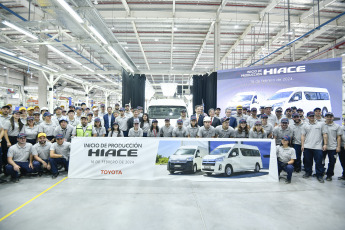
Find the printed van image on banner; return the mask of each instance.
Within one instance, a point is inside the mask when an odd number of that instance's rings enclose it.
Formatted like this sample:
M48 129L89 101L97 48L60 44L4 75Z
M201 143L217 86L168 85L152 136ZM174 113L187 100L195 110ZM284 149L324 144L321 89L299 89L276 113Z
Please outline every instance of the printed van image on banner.
M223 108L221 116L224 116L225 108L229 107L235 112L238 105L248 108L264 106L268 104L273 106L273 111L280 106L284 111L288 108L293 106L303 109L305 115L310 111L314 111L314 108L319 107L324 115L328 112L333 112L335 117L335 122L341 125L342 109L342 58L335 58L333 59L328 59L278 64L218 71L218 76L217 83L218 87L217 92L217 106Z
M189 139L181 138L104 138L85 137L87 138L73 138L72 143L69 170L69 178L110 179L136 179L149 180L160 179L173 180L184 179L200 181L204 181L224 179L259 178L262 180L278 181L277 164L275 142L269 139L264 140L252 139L219 139L209 138L201 139L193 138Z

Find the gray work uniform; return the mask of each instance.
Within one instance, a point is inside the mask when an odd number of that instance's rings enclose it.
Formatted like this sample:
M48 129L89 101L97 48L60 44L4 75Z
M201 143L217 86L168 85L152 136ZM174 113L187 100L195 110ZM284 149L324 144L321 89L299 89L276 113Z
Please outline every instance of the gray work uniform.
M7 121L9 121L11 117L9 114L7 117L6 117L2 115L0 115L0 123L3 127L5 121L9 120Z
M289 126L292 130L293 131L292 138L292 143L294 144L301 145L301 142L302 130L304 126L304 122L303 124L302 122L298 125L295 123Z
M341 146L343 149L345 145L345 126L341 126L342 133Z
M53 122L49 123L49 124L44 121L44 123L43 121L39 127L39 132L47 133L45 134L48 136L54 136L55 127L56 129L57 125Z
M70 152L71 143L69 142L64 141L62 145L60 145L56 142L52 144L50 150L54 150L56 155L57 154L61 155L67 160L69 160Z
M24 132L27 136L27 139L36 139L39 131L39 127L35 125L32 127L30 127L26 125L25 124L22 130L23 130L23 134Z
M147 135L149 137L160 137L160 132L158 131L155 130L157 129L153 129L152 132L150 129Z
M267 125L263 125L262 123L262 126L264 129L268 137L269 134L270 135L273 131L273 126L271 124L267 123Z
M192 128L190 124L187 128L188 135L193 138L195 138L197 135L199 130L199 126L193 127Z
M174 128L170 125L169 127L168 127L164 125L161 129L160 127L160 136L163 137L172 137L172 133Z
M243 114L240 116L239 116L236 114L232 117L236 118L237 122L238 125L240 123L238 122L242 119L247 120L248 118L248 116L247 115L243 115Z
M275 137L276 141L276 145L281 145L281 141L284 136L288 135L290 138L293 134L293 130L288 126L284 131L281 126L278 126L273 129L273 136Z
M124 111L126 112L124 113L125 115L128 119L132 117L133 117L133 113L129 111L129 112Z
M150 129L150 123L146 122L143 122L143 127L140 128L143 130L143 133L148 133L148 132Z
M80 120L79 120L75 118L73 119L75 120L70 120L68 117L68 124L74 127L76 127L79 123L80 125Z
M137 131L134 130L134 127L130 129L128 135L128 137L143 137L143 130L140 128L139 127Z
M3 124L3 129L8 131L7 132L8 136L16 136L21 132L23 132L23 127L22 130L19 130L19 124L16 122L14 122L14 129L12 129L12 126L10 120L6 120Z
M40 119L39 121L35 121L34 119L34 124L37 126L39 126L43 121Z
M124 131L120 130L120 132L119 136L117 131L112 132L111 130L108 134L108 137L124 137L123 132Z
M234 133L234 137L237 138L248 138L249 136L249 131L247 135L246 132L244 130L240 133L239 134L238 128L236 128Z
M76 114L75 119L76 120L80 123L81 123L81 119L82 115L81 116L77 116Z
M250 127L254 127L256 122L256 121L260 121L260 120L256 115L256 118L254 118L251 116L249 116L246 121L247 121L247 123Z
M318 122L323 122L321 123L325 122L325 119L321 117L321 119L317 119L315 116L315 120Z
M187 129L185 128L187 127L182 126L181 130L179 127L175 127L173 130L172 135L174 137L187 137L188 133Z
M53 122L58 126L59 125L59 121L62 119L67 119L67 117L60 115L62 116L58 117L55 115L53 116L52 117L51 121Z
M50 156L50 149L52 144L51 143L47 141L44 145L42 145L39 143L37 143L33 146L32 151L32 155L36 155L42 159L43 160L49 160Z
M336 150L337 146L337 138L339 135L342 136L342 132L341 127L337 124L333 122L331 123L333 124L328 124L324 123L325 128L327 129L328 139L327 146L327 150Z
M100 128L94 127L95 130L97 134L97 137L104 137L102 136L106 134L106 132L105 127L98 127Z
M305 135L305 139L304 148L320 150L322 149L323 138L323 134L327 133L327 130L323 123L316 122L313 124L309 123L311 122L306 122L302 130L302 135Z
M290 125L294 123L294 120L291 118L293 117L289 118L284 115L282 118L283 120L283 118L287 118L289 122L289 126ZM279 121L280 124L281 120L281 118Z
M267 138L267 134L264 130L263 132L254 131L252 128L249 132L249 138L253 138L262 139Z
M209 127L209 129L205 129L205 127L203 126L199 128L197 136L201 138L210 138L215 136L216 132L214 127L212 126Z
M18 143L9 148L8 150L7 157L12 157L12 160L16 162L28 162L29 160L30 155L32 152L32 144L30 143L26 143L24 147L20 147Z
M216 134L218 138L227 138L234 137L235 134L234 133L235 131L230 125L227 130L223 129L223 126L222 125L218 125L215 129L215 134Z
M276 116L277 115L271 114L266 116L268 116L267 124L268 123L272 125L272 127L275 127L275 123L279 124L278 123L278 120Z
M66 125L68 126L64 129L61 128L61 126L57 126L54 131L54 137L59 134L62 134L67 142L71 142L71 138L74 127L68 124Z
M181 119L183 121L183 125L184 127L188 127L190 123L190 118L189 120L186 116L183 120L182 117L178 118Z
M287 163L292 159L296 160L296 154L295 149L290 147L286 148L285 148L282 146L278 146L277 145L276 150L277 157L280 162Z
M119 125L119 129L123 131L127 131L128 128L127 123L127 122L129 118L125 116L121 117L122 116L118 116L115 120L115 123L116 121ZM110 125L109 127L111 127Z

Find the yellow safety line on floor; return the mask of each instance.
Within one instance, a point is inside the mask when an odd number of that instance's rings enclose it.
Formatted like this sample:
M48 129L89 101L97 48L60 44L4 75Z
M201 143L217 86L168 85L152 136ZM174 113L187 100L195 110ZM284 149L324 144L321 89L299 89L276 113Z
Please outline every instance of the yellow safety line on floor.
M69 177L66 177L64 178L58 182L42 192L33 198L23 204L11 212L4 216L0 219L0 222L4 220L8 217L22 208L34 200L48 191L54 187L68 178Z

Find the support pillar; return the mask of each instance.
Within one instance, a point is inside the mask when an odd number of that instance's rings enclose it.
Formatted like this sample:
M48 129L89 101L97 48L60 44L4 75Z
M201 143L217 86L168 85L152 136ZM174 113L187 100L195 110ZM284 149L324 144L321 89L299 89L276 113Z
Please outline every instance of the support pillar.
M108 99L109 93L108 92L104 92L105 99L105 103L106 109L108 106Z
M52 74L50 74L49 79L50 84L49 85L49 112L52 113L53 113L54 109L54 88L53 90L54 84L53 85L54 79L54 75Z
M9 83L9 77L10 71L8 67L6 70L6 73L5 82L7 86ZM9 104L9 95L10 94L6 93L6 102L5 103L6 105Z
M219 70L220 68L220 22L221 21L217 20L214 25L214 70L215 72Z
M48 103L47 102L47 82L45 78L41 72L40 71L38 78L38 99L39 107L46 107ZM47 64L48 52L48 48L44 45L40 45L39 48L39 62L44 63L42 64Z

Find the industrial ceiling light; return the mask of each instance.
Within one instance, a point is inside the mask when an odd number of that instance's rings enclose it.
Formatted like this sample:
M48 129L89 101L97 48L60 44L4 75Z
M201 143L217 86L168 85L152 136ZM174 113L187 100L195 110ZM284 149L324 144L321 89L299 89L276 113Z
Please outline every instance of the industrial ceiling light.
M47 45L47 47L56 53L65 58L78 65L82 65L83 64L66 55L54 47L50 45Z
M11 23L7 21L2 21L3 24L13 29L17 30L17 31L22 33L31 38L36 40L39 38L35 35L34 35L31 33Z
M236 24L234 27L235 29L239 28L239 25Z
M175 26L173 30L176 31L179 29L176 27Z
M105 40L105 39L93 26L89 26L90 30L100 39L102 43L107 44L109 43Z
M0 52L4 53L11 56L15 56L16 55L12 52L8 51L4 49L0 49Z
M19 60L20 59L27 62L35 65L40 66L40 64L36 62L21 56L19 56Z
M98 5L98 1L96 0L94 1L94 5Z
M307 53L311 53L311 50L307 50Z
M125 45L125 49L128 49L130 47L126 46Z
M84 23L83 19L72 9L72 7L63 0L57 0L57 1L65 10L69 12L72 17L78 22L80 23Z
M157 38L153 39L157 42L160 40Z
M94 70L88 67L83 65L82 67L86 69L91 72L96 72Z

